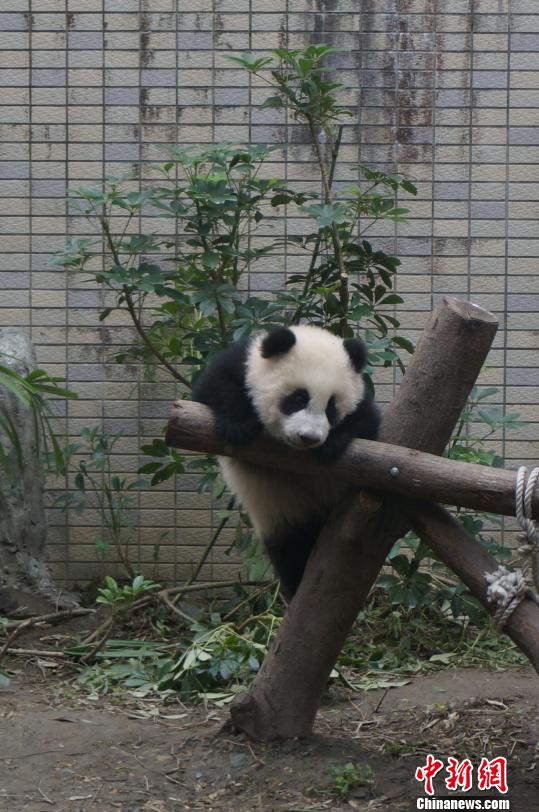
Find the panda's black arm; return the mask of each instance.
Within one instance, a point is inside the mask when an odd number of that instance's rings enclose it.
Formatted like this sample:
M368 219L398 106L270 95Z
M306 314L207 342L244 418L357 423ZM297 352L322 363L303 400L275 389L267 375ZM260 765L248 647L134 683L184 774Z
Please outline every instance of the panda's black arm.
M228 442L237 445L243 445L253 442L261 431L262 427L246 391L245 380L245 365L247 354L248 342L238 342L233 344L213 359L199 377L193 388L192 399L210 407L215 415L217 434Z
M377 439L380 421L380 411L372 397L366 397L351 414L346 416L336 427L331 430L325 443L312 452L320 462L332 462L342 455L350 443L357 438L375 440Z

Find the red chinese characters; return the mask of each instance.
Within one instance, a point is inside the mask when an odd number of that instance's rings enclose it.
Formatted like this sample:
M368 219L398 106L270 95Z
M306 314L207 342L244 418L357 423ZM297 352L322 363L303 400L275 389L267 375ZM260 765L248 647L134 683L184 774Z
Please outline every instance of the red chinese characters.
M481 791L497 789L499 793L504 794L508 793L507 770L507 760L504 756L491 759L483 757L477 771L477 789ZM459 760L453 757L447 757L445 784L447 790L469 792L473 787L473 780L474 766L469 759ZM434 788L433 781L435 777L444 767L444 762L431 754L427 754L426 763L416 769L415 776L416 780L424 783L424 790L427 795L434 796Z
M443 763L440 759L435 759L433 755L428 753L425 765L416 769L415 776L416 780L425 782L425 792L429 795L434 795L433 779L439 771L443 769Z
M487 790L495 788L502 794L508 793L507 774L507 759L504 757L498 757L491 760L483 757L478 769L478 790Z
M460 789L466 792L472 788L473 765L469 759L466 759L461 762L452 757L449 757L446 769L447 775L445 782L447 789L453 791Z

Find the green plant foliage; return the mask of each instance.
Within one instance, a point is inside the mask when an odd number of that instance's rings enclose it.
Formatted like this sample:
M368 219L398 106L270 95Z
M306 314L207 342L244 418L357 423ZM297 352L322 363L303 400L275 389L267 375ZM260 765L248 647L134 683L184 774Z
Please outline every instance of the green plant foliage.
M127 574L131 577L135 576L129 560L128 546L131 533L135 526L134 512L136 491L143 487L148 487L148 481L144 479L129 480L113 473L113 457L114 449L122 435L111 435L97 427L81 429L81 442L68 445L63 454L73 473L73 490L60 494L54 503L80 517L88 507L98 509L102 522L102 531L93 539L97 549L102 555L112 546L118 554Z
M193 627L195 634L191 643L176 661L164 685L173 687L183 695L196 696L221 700L232 699L237 689L249 683L258 670L268 650L268 643L259 643L248 634L241 634L230 624L221 624L212 629L208 629L196 623Z
M368 328L366 337L369 347L381 339L385 339L371 360L389 365L399 362L398 348L412 351L409 341L394 342L389 330L399 327L398 319L386 311L388 307L402 302L402 298L392 291L394 274L401 261L373 248L364 236L368 229L380 221L402 222L409 211L396 203L399 193L418 194L411 179L399 173L388 173L361 165L355 166L361 181L337 195L333 183L340 145L343 123L353 112L339 101L345 86L333 81L324 60L339 49L323 44L315 44L303 49L276 49L272 57L258 58L249 53L230 59L267 83L275 94L269 97L263 106L274 108L286 107L295 120L307 127L318 164L323 191L316 202L299 203L298 210L313 221L317 231L293 239L312 255L307 273L294 275L288 282L301 287L291 289L281 301L284 308L295 304L294 323L302 319L334 330L344 336L351 336L358 327Z
M403 606L392 605L383 591L373 593L368 604L358 617L356 626L347 640L338 660L339 676L346 686L358 690L371 690L406 684L407 678L420 674L429 674L448 667L469 667L499 670L522 666L527 660L511 641L499 635L486 620L483 612L477 625L466 611L455 617L448 604L444 609L439 602L431 601L413 609Z
M341 798L345 798L354 790L358 788L372 785L374 781L374 772L368 763L355 763L349 762L341 766L332 765L327 768L327 772L333 779L333 786L334 790Z
M208 148L174 147L169 162L155 168L162 177L159 182L140 193L129 192L130 178L108 179L102 189L82 187L70 191L71 204L87 219L101 229L104 239L77 240L56 256L55 262L78 272L87 272L88 261L97 256L105 258L104 270L93 276L111 290L113 303L102 311L101 318L105 320L114 308L127 309L141 337L141 345L120 355L122 360L131 357L142 358L149 363L162 363L174 377L188 387L193 373L213 354L235 337L242 303L270 324L275 310L260 299L241 297L238 288L242 275L283 241L272 240L260 245L252 239L280 194L300 203L306 196L290 192L278 179L261 177L260 169L274 148L256 145L216 144ZM181 233L179 240L148 233L127 235L132 219L142 213L171 220L170 231ZM149 295L158 301L150 324L142 325L142 311ZM187 366L186 373L178 369L178 363Z
M98 232L95 238L73 240L54 261L103 285L107 297L101 321L115 310L126 310L138 334L140 343L121 352L116 359L142 361L150 377L157 367L168 372L185 397L204 364L230 342L249 337L255 329L302 322L324 327L343 337L361 331L369 353L368 375L377 366L403 366L400 354L414 352L411 342L399 333L398 307L403 301L394 288L400 260L376 247L368 232L383 222L398 226L408 214L400 199L417 193L411 178L359 164L347 189L335 186L343 128L352 113L343 102L345 87L334 81L326 60L337 50L321 43L300 49L279 48L266 58L248 54L231 59L268 85L267 109L287 109L289 120L304 128L316 161L321 191L307 194L272 176L269 162L276 147L220 143L208 147L174 146L167 161L155 168L159 179L140 188L132 176L106 180L101 187L81 187L70 192L71 207ZM475 664L493 659L508 665L520 661L512 646L493 637L480 606L413 535L395 545L389 560L390 571L381 576L368 612L361 615L362 636L350 640L339 662L341 679L347 670L367 688L391 683L395 675L433 670L455 662ZM126 591L110 579L101 590L99 601L109 607L112 619L101 642L78 653L96 660L79 678L96 693L124 686L142 693L179 691L182 697L200 696L224 703L253 678L271 642L284 610L273 585L248 595L239 594L220 612L200 613L178 645L107 640L119 614L127 614L134 601L136 577ZM69 503L78 512L96 504L104 517L103 547L114 543L131 578L135 578L124 548L130 526L131 494L136 485L111 474L110 457L116 440L89 429L72 453L80 456ZM497 466L502 462L489 444L497 431L517 426L516 415L503 415L483 403L493 391L476 389L446 453L453 458ZM220 499L224 488L211 455L186 458L157 438L141 448L148 460L141 470L156 485L177 474L199 473L201 489ZM281 289L262 297L248 292L247 276L258 263L287 247L295 251L297 270ZM268 562L260 556L247 517L241 516L232 545L247 556L251 577L265 577ZM494 544L487 534L490 518L459 511L460 521L484 543ZM234 515L230 501L188 582L195 581L221 532ZM285 208L303 223L302 234L275 234L275 218ZM369 781L353 764L334 774L343 796L360 780ZM139 217L157 227L138 233L135 226Z
M139 334L139 344L119 353L116 360L142 359L150 373L156 364L168 371L187 392L202 366L228 342L245 338L257 329L302 321L322 326L348 337L360 329L368 345L370 364L401 365L399 353L412 351L411 342L395 333L399 325L392 308L403 300L392 290L399 259L374 248L364 235L376 223L385 219L397 222L407 213L396 203L398 193L415 194L413 183L402 175L357 166L360 185L351 186L337 199L332 185L340 144L340 120L349 113L339 100L341 85L330 80L321 61L336 49L319 44L303 50L278 49L270 59L245 55L237 60L247 70L257 73L272 64L270 83L277 94L267 106L288 105L296 117L309 126L323 184L323 194L299 192L268 173L268 160L276 147L221 143L206 147L178 146L171 149L169 161L155 168L160 180L136 191L133 177L107 179L102 187L80 187L70 191L70 206L101 233L96 238L75 239L53 260L76 273L87 273L108 290L107 303L99 318L106 319L114 309L126 310ZM304 258L305 272L291 275L284 290L274 291L270 297L245 293L246 274L256 270L256 263L289 244ZM152 476L152 485L188 470L183 455L165 449L160 438L142 448L151 459L141 471ZM284 206L292 207L312 224L306 235L271 236L273 217ZM147 221L170 220L169 237L154 232L132 233L134 219L142 214ZM326 155L321 153L317 127L327 133Z
M218 617L214 618L216 625L209 627L196 622L191 626L192 638L183 639L180 645L156 643L148 641L127 641L109 640L95 655L96 663L79 674L78 681L97 694L106 693L118 687L136 689L140 695L175 692L185 699L210 699L218 704L226 704L253 679L267 653L278 627L277 617L268 615L265 619L259 619L251 628L241 633L232 623L222 623ZM68 653L78 657L87 656L90 646L80 645L70 649ZM106 602L111 606L118 605L113 596L107 596ZM122 600L123 612L127 608Z
M482 606L461 583L452 583L448 570L412 532L394 545L388 559L392 572L382 574L377 581L377 586L386 592L391 603L406 612L433 602L444 615L449 611L456 618L464 614L480 627L488 618ZM494 467L503 467L503 460L495 450L487 445L493 436L501 430L516 430L524 425L515 412L505 415L499 407L486 404L489 398L497 396L500 392L496 388L475 386L444 454L449 458ZM488 532L488 527L501 524L499 517L494 515L457 509L456 515L467 531L500 560L507 561L511 556L510 551L500 546Z
M108 606L113 613L128 611L136 600L140 598L146 593L159 587L158 584L150 580L146 579L141 575L136 575L131 584L119 585L115 579L110 576L105 576L105 587L99 588L96 603Z
M86 662L91 653L94 663L81 672L77 680L95 695L128 688L136 690L139 695L178 693L184 699L209 699L221 705L229 702L238 691L249 684L267 653L275 637L284 611L278 596L278 584L274 581L249 590L239 584L234 587L234 596L220 606L220 611L204 613L200 608L190 607L191 620L181 634L175 636L178 642L168 643L139 640L129 641L103 639L101 645L92 646L93 640L70 648L67 653ZM110 577L100 591L100 601L111 609L110 629L115 628L119 620L127 620L131 609L141 596L152 594L158 586L152 582L140 581L140 576L130 585L120 586ZM166 629L157 614L151 624ZM197 613L201 620L193 619Z
M50 470L57 474L65 474L66 462L60 443L52 426L50 418L50 397L76 399L78 394L58 385L65 379L51 376L42 369L35 369L25 374L20 374L7 363L0 363L0 387L13 395L29 410L33 427L35 453L42 458ZM7 409L0 404L0 466L14 483L17 471L21 471L25 463L21 439ZM4 355L7 362L11 359Z
M172 665L171 652L175 649L175 645L147 640L122 640L110 639L104 644L103 648L94 655L95 663L83 669L77 677L77 683L90 693L92 698L117 691L129 690L140 696L159 693L165 696L169 692L159 687L169 674ZM71 648L68 652L77 657L82 657L88 654L90 646L80 646Z

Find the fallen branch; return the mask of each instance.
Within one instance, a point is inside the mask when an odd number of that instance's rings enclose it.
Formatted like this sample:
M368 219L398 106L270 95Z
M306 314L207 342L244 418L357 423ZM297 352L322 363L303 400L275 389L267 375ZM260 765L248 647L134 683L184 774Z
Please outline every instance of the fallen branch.
M93 642L94 644L90 651L80 659L82 663L90 660L102 649L106 642L110 637L115 627L117 618L117 617L113 615L109 617L80 644L83 646L88 645Z
M37 625L43 623L57 622L65 619L69 617L86 616L86 615L95 614L96 610L91 608L77 607L76 608L58 611L40 615L33 615L27 618L15 620L10 620L2 627L8 629L17 628L23 624L31 625ZM27 622L31 620L30 624Z
M236 586L251 587L259 587L266 586L271 582L267 581L244 581L239 578L236 580L232 580L209 582L205 582L193 584L187 584L166 589L160 592L167 597L174 596L180 597L185 593L191 593L200 591L232 588ZM154 602L154 596L146 596L136 601L131 608L131 611L145 608Z
M164 607L168 611L175 615L185 623L186 621L190 626L194 621L195 619L184 612L172 602L168 596L166 591L160 591L156 596L159 601Z
M68 659L69 655L61 651L53 650L47 650L20 648L10 648L6 652L11 655L50 657L64 658Z
M9 650L14 640L28 628L33 625L32 619L28 619L17 626L7 638L4 643L0 649L0 663L2 662L3 658Z

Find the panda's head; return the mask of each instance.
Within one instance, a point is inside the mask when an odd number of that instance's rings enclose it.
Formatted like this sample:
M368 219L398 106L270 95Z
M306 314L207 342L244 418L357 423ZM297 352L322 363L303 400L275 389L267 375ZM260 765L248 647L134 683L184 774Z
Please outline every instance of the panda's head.
M290 328L281 327L256 337L250 345L246 363L246 382L248 393L261 421L270 434L293 447L302 450L321 446L326 440L331 429L353 411L365 396L365 385L361 372L366 362L366 351L362 342L356 339L343 340L326 330L311 326L295 326Z

